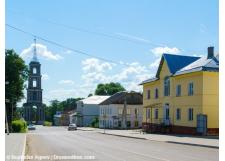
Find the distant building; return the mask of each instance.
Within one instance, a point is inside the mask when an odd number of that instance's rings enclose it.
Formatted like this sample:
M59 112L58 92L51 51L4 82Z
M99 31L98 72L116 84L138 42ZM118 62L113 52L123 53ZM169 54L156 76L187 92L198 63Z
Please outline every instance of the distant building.
M61 119L62 111L57 111L55 115L54 116L54 120L53 125L58 126L62 125L61 124Z
M124 91L125 92L119 92L113 95L101 103L100 104L100 108L99 127L102 128L121 128L125 129L136 128L141 128L142 126L143 99L141 93L132 92L128 92Z
M200 134L204 135L209 134L219 134L219 61L218 56L214 56L214 51L213 47L208 47L208 55L204 57L199 57L167 54L163 54L155 77L142 82L143 88L143 103L144 107L143 114L143 125L146 130L150 132L159 132L191 134Z
M69 120L73 121L71 120L76 121L77 126L81 126L79 127L86 126L90 126L92 121L97 117L99 117L99 104L108 98L110 97L108 96L99 96L95 95L97 96L91 96L87 98L77 101L77 110L76 114L73 114L70 116L74 117Z
M62 112L63 111L57 111L55 115L54 116L54 125L57 126L68 126L70 123L70 115L74 113L74 110L70 111L66 111Z

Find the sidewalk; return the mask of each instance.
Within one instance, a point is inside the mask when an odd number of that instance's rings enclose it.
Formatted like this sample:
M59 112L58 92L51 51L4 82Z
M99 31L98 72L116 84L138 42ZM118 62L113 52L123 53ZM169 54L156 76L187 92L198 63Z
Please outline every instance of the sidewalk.
M5 160L11 160L9 161L18 160L16 161L20 160L23 161L23 158L19 159L22 155L23 157L25 153L26 139L26 133L10 133L8 136L6 133L5 138L5 158L6 156Z
M113 135L117 136L133 138L140 139L155 141L159 141L163 142L181 144L188 145L205 147L214 148L219 148L219 140L218 138L214 138L200 137L194 136L176 135L157 134L154 134L142 133L140 129L136 130L116 130L106 129L104 134L104 130L105 129L100 129L92 128L86 127L88 128L82 128L82 130L95 131L103 134Z

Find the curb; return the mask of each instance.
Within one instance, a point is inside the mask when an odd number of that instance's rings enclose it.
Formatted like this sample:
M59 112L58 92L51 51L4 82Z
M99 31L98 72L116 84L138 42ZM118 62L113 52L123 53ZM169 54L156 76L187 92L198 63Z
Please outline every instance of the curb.
M77 130L86 131L95 131L90 129L90 130L85 129L87 130L83 129L81 129L77 128Z
M116 134L112 134L108 133L98 132L98 133L107 135L111 135L121 137L131 138L143 140L149 140L145 138L136 137L132 136L128 136Z
M190 143L186 143L171 141L164 141L168 143L179 144L192 146L196 146L203 147L212 148L219 149L219 147L218 146L208 145L196 144Z
M99 132L97 133L103 134L116 136L121 137L132 138L136 139L145 140L153 141L162 142L174 144L179 144L183 145L196 146L210 148L219 149L219 148L218 146L208 145L197 144L189 143L178 142L172 141L163 141L150 139L137 137L133 136L128 136L116 134L112 134L108 133Z

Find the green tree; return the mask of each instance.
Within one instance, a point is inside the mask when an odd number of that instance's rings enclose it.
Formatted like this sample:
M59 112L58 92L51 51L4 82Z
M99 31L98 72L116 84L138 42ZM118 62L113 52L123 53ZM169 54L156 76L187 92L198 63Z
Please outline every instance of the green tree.
M76 110L77 106L76 102L79 100L84 99L82 98L69 98L65 100L60 102L61 101L56 100L52 100L50 104L50 105L45 107L45 117L46 121L53 122L54 122L54 116L56 113L56 111L60 111L64 112L74 110Z
M25 87L25 81L27 80L28 76L28 68L25 63L23 59L19 57L19 56L13 49L11 50L5 50L5 83L6 81L5 90L5 98L9 100L10 102L6 104L6 109L9 125L10 127L11 125L12 118L12 114L15 110L16 112L16 103L22 99L23 97L24 99L24 95L23 91Z
M87 95L89 96L87 97L90 97L94 95L91 93Z
M111 83L102 84L98 84L96 89L95 91L95 95L112 95L116 93L121 91L125 91L125 88L119 83L115 83L111 82Z
M56 111L62 111L62 110L59 105L60 102L57 100L52 100L50 104L50 105L45 108L45 117L47 118L44 118L48 121L53 122L54 118L55 113L56 115Z

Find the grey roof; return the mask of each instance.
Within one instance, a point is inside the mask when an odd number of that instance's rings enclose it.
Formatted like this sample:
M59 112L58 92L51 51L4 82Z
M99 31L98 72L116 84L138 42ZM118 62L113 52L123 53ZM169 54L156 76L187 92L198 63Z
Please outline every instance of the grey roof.
M111 96L105 96L93 95L95 96L91 96L84 99L77 101L79 102L83 102L83 104L99 104Z
M159 74L161 70L164 59L167 62L170 73L174 76L188 73L200 71L213 71L218 72L219 70L219 54L218 54L212 58L208 59L206 58L208 57L203 57L187 56L177 55L167 54L163 54L157 71L156 76L146 80L140 83L140 85L158 80L159 78Z
M101 103L99 104L102 105L117 104L124 104L124 101L126 97L127 104L136 105L138 104L139 105L143 104L143 98L141 93L136 92L132 92L122 91L123 92L118 92L107 99Z
M146 80L140 83L139 85L141 85L151 82L158 80L158 78L154 77L151 78Z
M218 57L214 57L210 59L207 59L207 57L203 57L190 64L181 69L174 74L175 76L177 75L189 73L199 71L219 71L219 62Z

